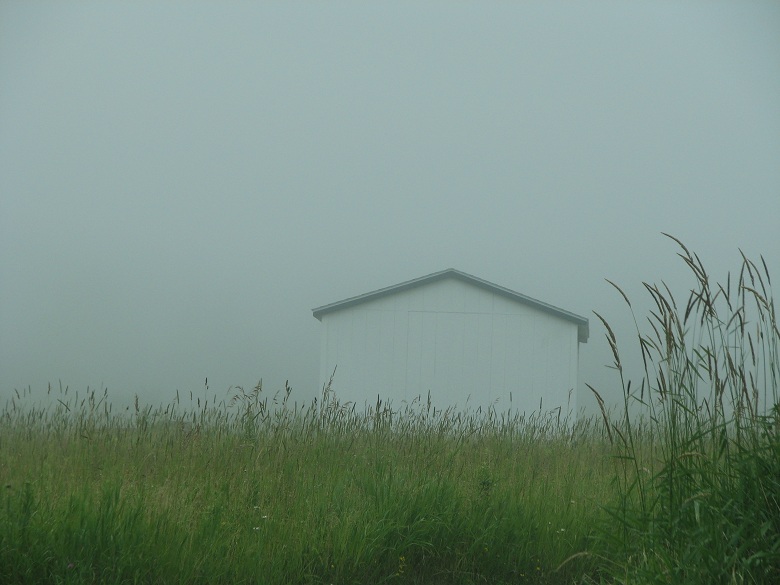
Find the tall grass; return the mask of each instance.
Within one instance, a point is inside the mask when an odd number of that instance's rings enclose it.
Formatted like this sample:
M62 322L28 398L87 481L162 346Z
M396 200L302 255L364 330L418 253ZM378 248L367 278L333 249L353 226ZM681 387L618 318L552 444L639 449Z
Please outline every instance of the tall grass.
M612 464L602 428L586 422L573 426L538 413L530 417L434 410L424 399L396 409L380 402L362 413L337 401L326 387L322 397L306 407L293 403L290 388L269 397L260 384L249 390L238 388L223 400L183 407L179 399L162 409L136 405L114 414L105 392L75 396L66 388L52 391L48 406L34 402L28 392L17 393L0 414L0 583L571 583L596 570L593 556L562 562L573 554L588 548L601 512L597 503L608 493Z
M727 276L724 284L711 281L699 257L674 238L680 248L679 256L692 272L694 285L687 299L679 305L667 285L644 284L654 305L642 332L635 315L638 342L644 365L644 378L638 388L625 379L617 340L606 319L597 314L605 326L624 394L624 415L615 422L604 416L623 466L617 478L620 498L610 509L613 521L604 532L612 578L619 583L680 583L693 584L780 583L780 408L778 401L780 370L780 340L769 274L762 257L760 267L744 255L737 279ZM621 289L613 284L630 308L632 304Z

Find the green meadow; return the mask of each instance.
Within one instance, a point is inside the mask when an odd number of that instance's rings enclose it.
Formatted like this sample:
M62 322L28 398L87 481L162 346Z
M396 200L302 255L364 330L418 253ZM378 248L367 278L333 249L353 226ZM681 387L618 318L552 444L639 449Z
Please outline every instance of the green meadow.
M400 406L378 403L363 412L338 402L327 387L314 403L301 406L293 401L291 389L232 388L223 400L201 403L188 396L161 408L135 404L116 413L106 391L79 393L60 386L39 392L17 390L0 410L0 583L372 584L389 583L451 584L780 583L780 413L778 409L779 335L767 270L745 258L738 275L721 284L711 282L697 256L680 244L681 254L698 286L680 303L664 285L645 285L655 305L647 317L635 317L645 376L639 384L624 380L620 344L603 318L624 398L622 409L572 423L549 414L518 415L433 409L425 398Z
M600 506L609 499L615 466L605 432L583 424L570 433L559 432L555 420L512 420L430 411L422 404L398 413L382 407L358 415L327 397L305 410L289 406L286 392L266 400L260 386L246 393L239 389L234 404L179 413L176 403L163 410L138 409L128 416L111 415L104 396L68 397L67 389L52 410L6 411L1 438L4 491L0 525L0 576L4 582L141 583L477 583L567 583L596 565L591 557L567 558L590 548L595 526L605 518Z

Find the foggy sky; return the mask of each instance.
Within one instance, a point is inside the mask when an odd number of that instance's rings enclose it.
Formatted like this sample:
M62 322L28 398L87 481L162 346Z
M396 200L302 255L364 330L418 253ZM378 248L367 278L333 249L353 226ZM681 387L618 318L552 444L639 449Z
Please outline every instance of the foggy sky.
M622 299L603 279L617 281L632 298L643 299L641 282L664 280L683 296L690 283L673 246L660 232L671 232L699 254L716 279L739 267L738 247L757 259L762 253L776 279L780 276L780 8L778 2L385 2L287 3L200 2L64 3L8 1L0 2L0 405L18 387L43 395L49 382L79 389L108 387L112 399L168 402L176 391L202 393L207 376L212 394L223 395L232 384L280 389L288 378L298 398L308 400L318 389L319 327L311 308L452 267L591 319L591 340L581 348L581 378L614 399L619 395L603 330L591 311L606 315L629 344L633 325Z

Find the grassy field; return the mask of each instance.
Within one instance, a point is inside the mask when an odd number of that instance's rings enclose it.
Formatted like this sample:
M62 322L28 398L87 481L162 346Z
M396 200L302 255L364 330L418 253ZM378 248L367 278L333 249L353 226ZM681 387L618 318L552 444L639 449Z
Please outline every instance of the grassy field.
M374 584L387 583L466 584L681 583L685 584L780 583L780 415L778 408L779 337L767 274L746 258L735 284L712 285L696 256L680 248L699 285L679 308L668 289L647 285L656 306L648 318L648 335L637 325L637 339L645 364L645 379L636 386L624 381L619 346L604 319L625 399L625 410L572 424L538 413L528 418L434 410L423 400L395 409L381 403L362 413L340 405L326 389L317 403L302 407L292 402L290 388L268 395L261 387L232 389L226 399L205 404L177 399L164 409L138 405L114 413L106 392L80 394L58 387L41 393L15 392L0 411L0 583Z
M327 398L315 407L297 411L278 396L276 406L259 389L237 393L235 404L179 413L176 403L164 410L139 409L128 416L111 415L103 396L69 397L66 389L51 410L6 410L0 438L0 474L5 485L0 520L0 578L3 582L280 583L568 583L597 567L592 557L578 557L559 567L570 556L590 549L596 525L605 519L601 507L612 493L615 464L603 429L585 424L563 433L549 420L507 420L430 411L422 404L401 413L382 408L358 415Z

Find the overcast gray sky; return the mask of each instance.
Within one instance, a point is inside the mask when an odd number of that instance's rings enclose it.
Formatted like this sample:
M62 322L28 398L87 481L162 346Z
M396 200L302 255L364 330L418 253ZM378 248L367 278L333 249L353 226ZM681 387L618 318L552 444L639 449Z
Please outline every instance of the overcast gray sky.
M451 267L591 318L591 338L581 353L581 378L617 397L602 326L591 315L594 309L612 318L618 333L631 334L630 318L619 297L603 278L614 280L638 299L642 281L666 280L683 292L688 284L673 244L659 234L670 231L699 253L716 278L739 266L738 248L755 257L763 253L776 279L780 277L780 2L433 2L35 2L3 0L0 4L0 397L29 385L41 396L50 381L79 389L107 387L115 400L169 401L176 391L202 393L205 378L218 396L232 385L252 386L260 377L273 390L289 379L298 397L309 398L318 388L319 327L311 308Z

